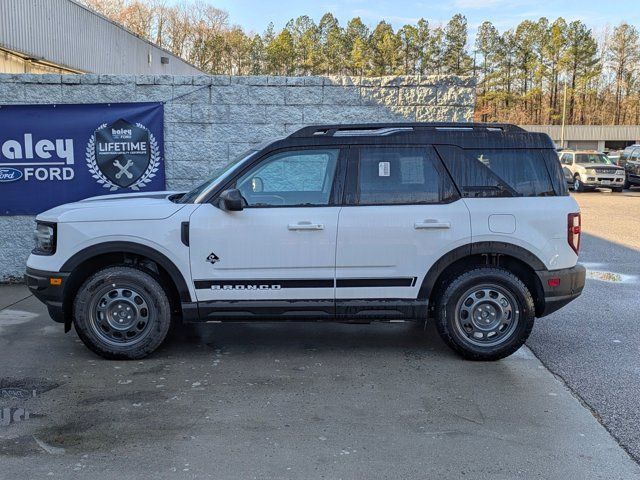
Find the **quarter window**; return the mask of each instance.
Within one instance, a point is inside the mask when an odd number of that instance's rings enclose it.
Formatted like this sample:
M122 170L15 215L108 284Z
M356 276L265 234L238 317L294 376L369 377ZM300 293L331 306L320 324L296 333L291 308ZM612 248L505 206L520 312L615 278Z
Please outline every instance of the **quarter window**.
M431 148L402 147L367 147L359 149L358 204L363 205L390 204L433 204L453 200L456 196L455 188L444 171L440 171L441 167L437 166L435 155Z
M565 191L563 175L558 158L552 151L546 153L554 159L547 159L544 154L537 150L521 149L488 149L464 150L457 147L445 146L437 146L438 150L455 181L465 197L528 196L544 196L563 195Z
M277 153L262 161L238 179L236 185L245 199L248 207L283 206L321 206L329 204L339 153L339 149L308 150L288 151Z

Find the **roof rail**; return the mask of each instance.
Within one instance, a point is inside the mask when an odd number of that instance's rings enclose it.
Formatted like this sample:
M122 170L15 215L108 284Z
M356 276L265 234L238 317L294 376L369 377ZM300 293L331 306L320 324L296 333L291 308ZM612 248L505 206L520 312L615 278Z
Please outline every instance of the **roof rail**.
M390 135L409 131L428 130L451 131L483 131L518 132L526 132L520 127L512 124L459 122L416 122L412 123L382 123L331 125L317 125L304 127L288 135L294 138L322 136L379 136Z

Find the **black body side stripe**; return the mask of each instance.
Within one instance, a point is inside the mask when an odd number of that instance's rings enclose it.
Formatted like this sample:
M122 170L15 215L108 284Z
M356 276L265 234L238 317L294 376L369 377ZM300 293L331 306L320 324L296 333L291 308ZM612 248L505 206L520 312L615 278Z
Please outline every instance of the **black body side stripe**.
M277 289L294 288L334 288L334 279L259 279L251 280L247 279L229 280L206 280L194 280L195 289L254 290ZM363 287L411 287L415 285L416 281L416 277L393 277L389 278L349 278L337 279L336 284L336 288Z
M251 280L242 279L236 280L194 280L195 289L208 289L212 288L227 289L265 289L288 288L333 288L334 284L333 279L260 279Z
M337 279L337 288L354 287L412 287L415 283L415 277L408 277L404 278L353 278Z

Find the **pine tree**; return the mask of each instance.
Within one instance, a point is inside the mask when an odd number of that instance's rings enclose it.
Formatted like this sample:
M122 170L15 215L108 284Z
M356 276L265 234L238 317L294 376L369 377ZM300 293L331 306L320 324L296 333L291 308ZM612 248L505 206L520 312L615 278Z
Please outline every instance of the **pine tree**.
M319 39L322 51L321 72L326 74L330 74L334 73L338 74L344 72L346 54L345 49L343 31L334 15L330 13L325 13L318 24Z
M400 62L402 66L402 70L405 75L415 74L418 69L418 64L420 53L418 43L418 29L412 25L405 25L398 31L397 35L400 45Z
M482 112L482 118L486 118L486 112L482 111L487 108L487 94L498 57L498 53L500 46L500 37L498 32L491 22L485 21L479 27L477 33L475 46L476 52L480 54L480 66L481 78L479 83L480 89L478 101Z
M305 15L299 17L292 21L287 25L287 29L291 32L294 43L296 68L297 72L302 75L316 74L321 58L321 54L319 46L319 33L318 28L311 18Z
M563 63L567 46L567 25L565 20L560 17L551 24L548 35L548 41L545 47L548 64L547 70L548 72L548 80L550 85L549 106L549 115L548 119L549 123L557 123L560 118L560 114L558 108L559 76L561 71L564 67Z
M440 74L444 72L445 66L444 58L445 52L444 35L444 31L442 27L438 26L432 30L429 40L428 53L424 56L429 59L431 63L430 66L432 70L431 73L436 74Z
M289 30L285 29L278 34L266 45L266 58L269 71L281 75L291 75L295 67L295 52L292 35Z
M637 74L638 62L640 58L640 49L638 32L636 28L623 22L614 29L607 51L607 59L615 76L615 94L613 124L620 124L622 117L622 103L624 94L629 92L629 84L631 79Z
M249 56L249 70L251 75L259 75L265 72L265 49L263 41L259 34L255 34L251 41Z
M538 30L535 22L525 20L517 26L514 33L516 74L521 85L520 95L523 101L523 108L526 116L530 116L531 112L530 108L532 104L530 97L530 89L533 82L533 74L535 69L536 63L535 41Z
M567 32L567 47L564 62L568 70L569 82L570 87L568 92L569 96L568 111L568 118L570 123L574 123L574 115L576 92L579 83L585 86L587 81L597 70L598 61L597 54L597 42L593 37L590 29L580 21L573 21L568 25Z
M471 58L466 51L467 35L467 18L460 14L455 14L447 24L444 33L444 63L450 73L457 75L468 75L471 69Z
M348 22L344 34L344 41L345 51L348 57L346 64L347 71L351 74L358 75L364 75L365 71L369 68L370 60L369 35L370 35L368 27L362 21L359 17L355 17Z
M401 42L395 34L391 25L385 21L381 21L375 28L371 37L373 55L372 60L372 73L375 75L389 75L397 73L399 65Z
M417 71L420 75L424 75L432 65L431 51L430 46L430 30L429 23L424 18L420 18L417 23L416 48L418 57L417 61L418 61Z

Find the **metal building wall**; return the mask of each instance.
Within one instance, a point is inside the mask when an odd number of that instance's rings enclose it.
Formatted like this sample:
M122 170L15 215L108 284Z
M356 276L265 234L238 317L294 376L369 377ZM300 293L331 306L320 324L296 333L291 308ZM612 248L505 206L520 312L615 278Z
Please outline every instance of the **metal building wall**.
M580 141L597 141L599 140L612 141L640 140L640 125L566 125L564 131L564 136L565 140ZM546 133L553 139L560 139L562 126L558 125L521 125L521 127L528 131Z
M52 63L73 69L93 73L118 74L199 74L199 70L175 56L140 38L100 15L71 0L0 0L0 46ZM169 57L169 64L161 64L161 56Z

